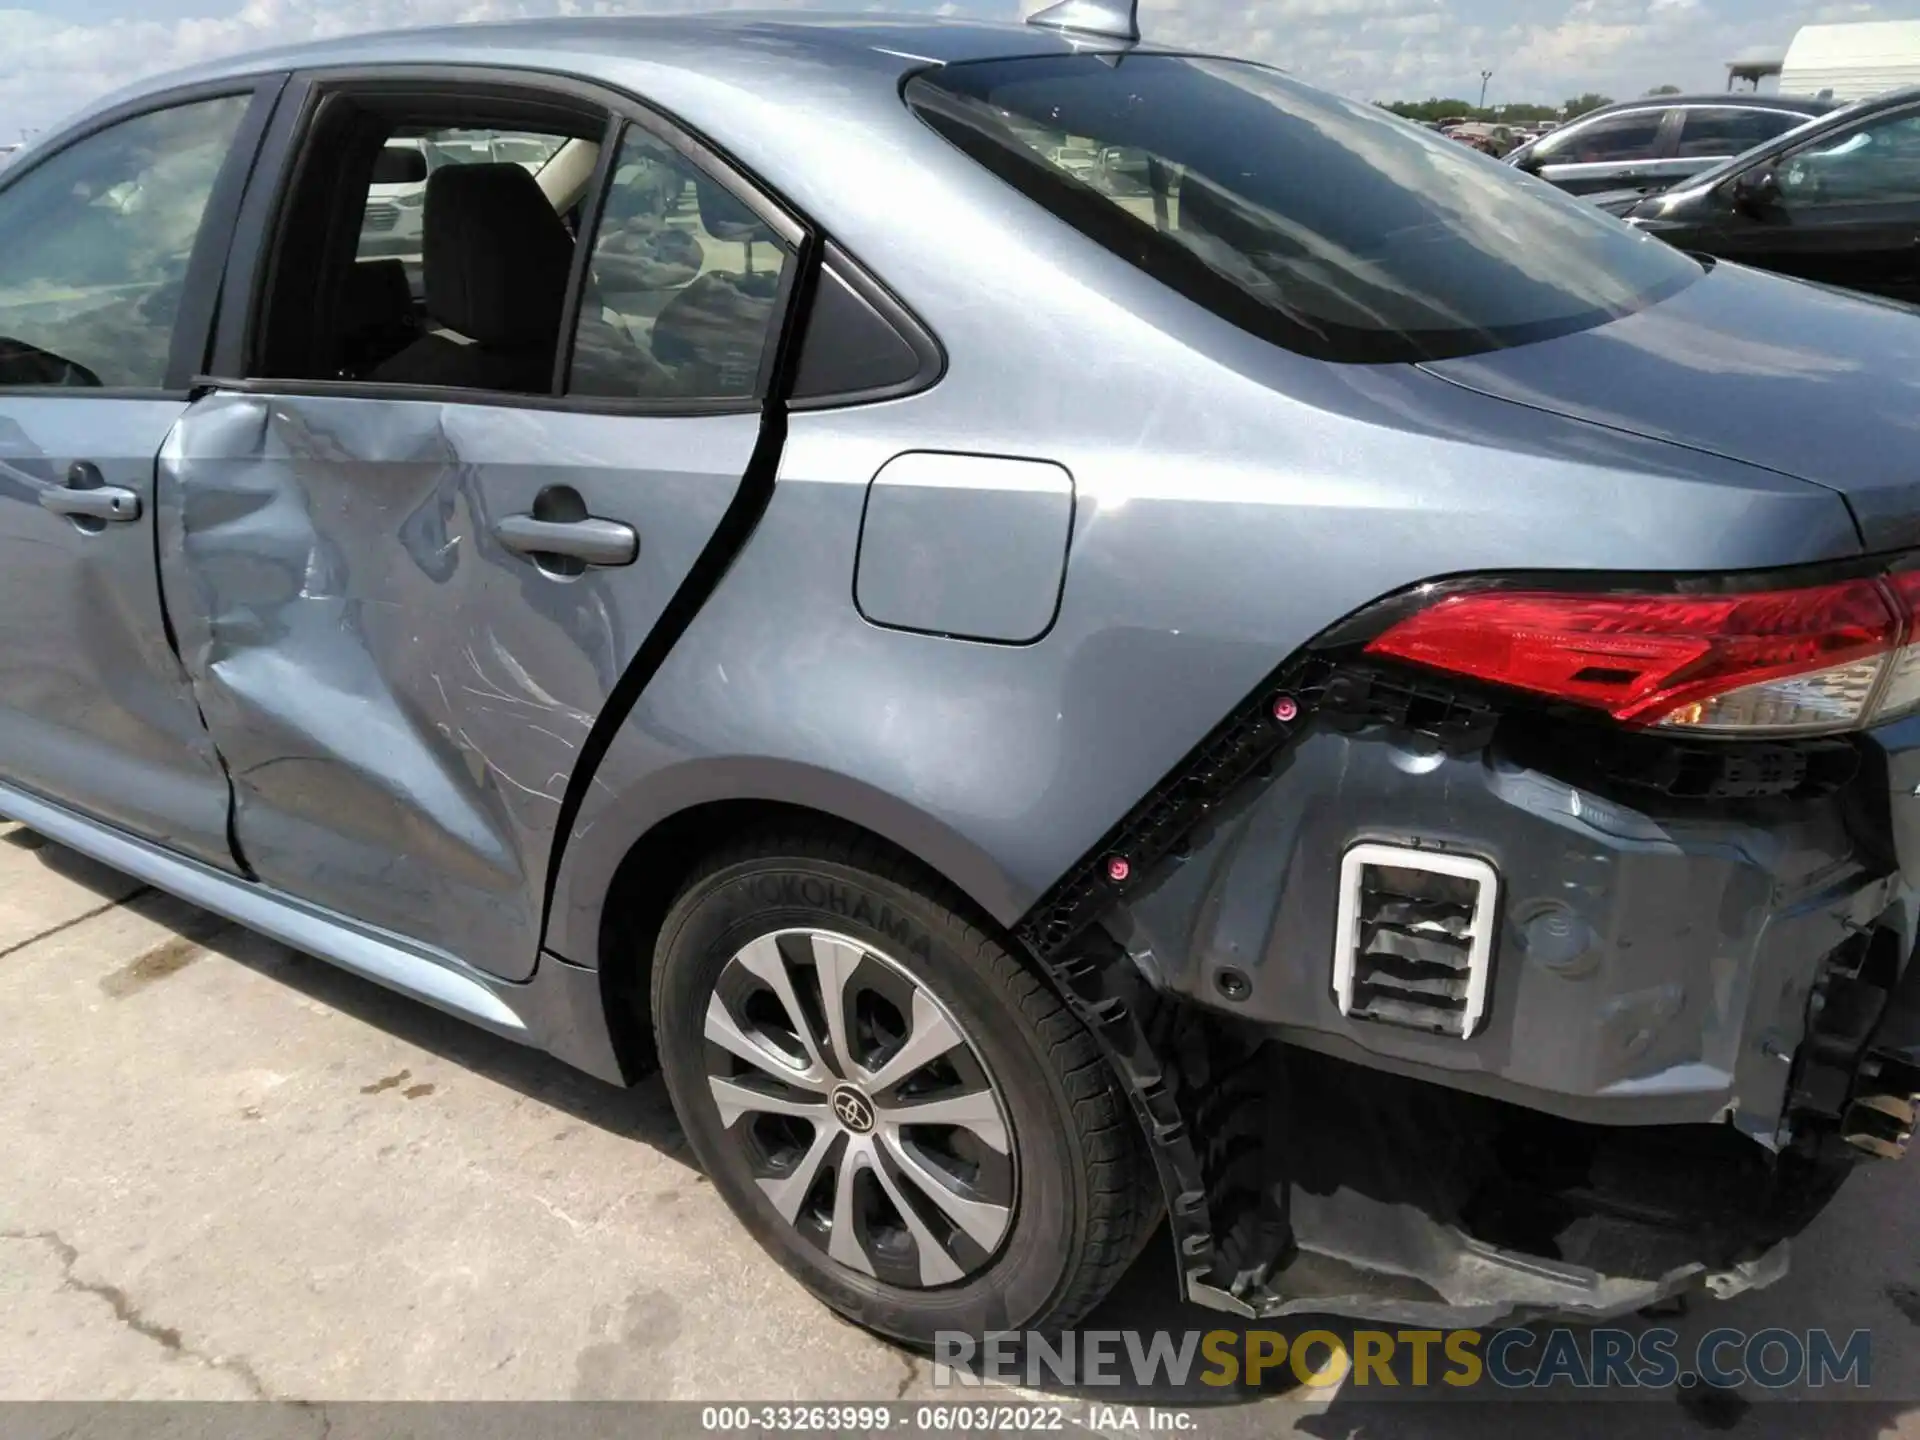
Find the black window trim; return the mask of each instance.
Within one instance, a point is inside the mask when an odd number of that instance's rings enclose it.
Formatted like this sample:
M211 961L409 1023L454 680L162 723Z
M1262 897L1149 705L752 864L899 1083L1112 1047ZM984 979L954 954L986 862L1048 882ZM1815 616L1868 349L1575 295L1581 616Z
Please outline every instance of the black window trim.
M1700 103L1681 108L1688 114L1703 112L1720 112L1739 115L1758 114L1788 119L1795 122L1794 128L1821 118L1820 114L1763 105L1737 105Z
M209 191L183 280L181 306L175 317L164 381L161 386L114 386L0 385L0 399L23 397L110 400L189 400L211 349L222 288L244 195L262 151L288 77L287 71L271 71L193 83L137 96L88 116L0 171L0 204L12 186L44 164L113 127L152 114L224 98L248 96L249 102Z
M629 126L618 113L609 113L601 138L595 168L582 199L567 289L564 298L550 391L551 395L566 396L576 347L579 320L585 297L587 276L599 238L599 228L617 168L619 151Z
M440 402L609 415L683 416L758 413L768 406L782 336L804 319L794 302L809 240L816 235L784 197L697 132L630 94L565 73L542 68L392 61L295 71L242 205L210 364L192 379L193 390ZM329 96L362 89L409 89L471 92L474 88L593 107L607 118L610 135L633 125L656 137L748 208L791 250L753 397L723 399L631 398L564 394L560 359L571 354L574 339L569 329L557 346L554 388L544 395L448 387L377 384L363 380L289 380L244 374L268 278L281 209L291 193L302 149L319 106ZM589 251L597 236L586 220L602 211L613 174L604 134L602 153L583 204L580 248ZM564 314L577 320L585 263L577 256Z
M858 390L830 392L788 399L787 408L798 413L845 408L903 398L929 390L944 378L949 358L938 338L911 309L869 269L829 236L822 247L822 269L835 275L871 307L912 349L919 364L913 376L890 384ZM814 324L814 315L807 316L808 325Z

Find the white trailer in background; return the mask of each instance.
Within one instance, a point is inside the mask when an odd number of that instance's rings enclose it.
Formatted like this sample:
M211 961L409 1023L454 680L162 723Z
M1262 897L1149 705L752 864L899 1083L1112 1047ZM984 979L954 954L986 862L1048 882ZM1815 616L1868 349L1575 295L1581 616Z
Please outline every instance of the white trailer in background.
M1782 94L1817 95L1830 91L1834 98L1845 101L1867 98L1897 88L1920 84L1920 20L1806 26L1799 31L1786 54L1779 87Z

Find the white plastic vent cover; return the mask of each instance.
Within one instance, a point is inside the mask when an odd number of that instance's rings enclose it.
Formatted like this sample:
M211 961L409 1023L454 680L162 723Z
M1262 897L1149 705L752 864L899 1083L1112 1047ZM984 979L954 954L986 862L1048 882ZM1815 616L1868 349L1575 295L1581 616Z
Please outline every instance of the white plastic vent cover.
M1333 981L1342 1015L1465 1038L1472 1035L1483 1017L1489 985L1493 933L1498 913L1498 873L1482 859L1386 845L1365 844L1349 849L1342 861Z

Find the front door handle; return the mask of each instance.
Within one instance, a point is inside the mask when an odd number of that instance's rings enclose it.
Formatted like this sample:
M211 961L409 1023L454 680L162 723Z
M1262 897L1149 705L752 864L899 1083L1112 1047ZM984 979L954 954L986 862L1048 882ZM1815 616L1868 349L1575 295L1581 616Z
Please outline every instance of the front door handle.
M631 526L618 522L594 518L565 521L541 520L528 513L503 518L494 527L494 535L506 549L525 556L561 556L576 559L588 565L612 567L633 564L639 553L639 536Z
M42 490L39 497L41 506L48 511L72 518L108 522L124 523L138 520L142 512L140 497L134 491L118 487L100 486L82 489L59 487Z

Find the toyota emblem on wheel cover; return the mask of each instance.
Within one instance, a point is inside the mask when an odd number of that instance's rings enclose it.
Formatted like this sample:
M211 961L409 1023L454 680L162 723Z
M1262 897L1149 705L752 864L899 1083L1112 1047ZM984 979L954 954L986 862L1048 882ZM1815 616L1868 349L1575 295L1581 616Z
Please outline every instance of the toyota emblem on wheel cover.
M850 1087L841 1087L832 1094L830 1103L837 1117L847 1129L856 1133L866 1133L872 1130L875 1119L873 1108L864 1095Z

